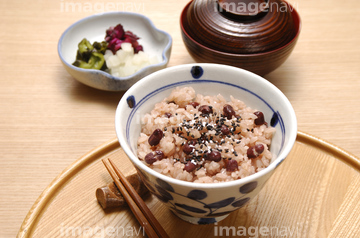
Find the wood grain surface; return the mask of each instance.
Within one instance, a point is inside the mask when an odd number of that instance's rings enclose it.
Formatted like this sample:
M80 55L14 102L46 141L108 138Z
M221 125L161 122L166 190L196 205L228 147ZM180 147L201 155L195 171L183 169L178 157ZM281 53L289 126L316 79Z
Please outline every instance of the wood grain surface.
M115 108L123 93L112 93L96 90L80 84L69 75L62 66L57 53L57 43L64 30L77 20L93 14L113 10L138 12L149 17L158 28L168 32L173 38L173 46L169 66L194 62L186 50L181 38L179 19L182 8L189 2L185 0L170 1L148 0L117 1L93 0L62 0L44 1L14 0L10 1L0 0L0 58L1 68L0 93L0 237L15 237L26 215L43 190L67 167L90 150L115 137L114 122ZM299 130L306 132L326 140L359 157L360 153L360 92L360 1L352 0L343 1L327 0L291 0L290 2L298 10L302 20L302 28L298 42L291 56L280 68L265 77L279 88L289 98L297 114ZM343 229L344 226L354 226L359 224L352 218L359 212L357 188L359 184L345 176L340 176L336 173L343 170L336 163L328 165L325 159L324 164L332 168L322 177L314 181L303 180L299 177L293 184L310 184L321 183L320 191L306 190L302 191L306 199L301 201L295 200L289 203L301 203L305 209L294 211L272 201L265 201L274 208L266 211L254 209L259 213L250 220L243 220L249 224L266 212L279 213L285 225L287 214L300 215L307 219L313 209L318 209L317 217L320 226L311 226L305 222L301 223L301 228L317 236L350 237L349 230ZM322 204L332 202L331 196L342 196L350 205L339 214L332 214L326 217L322 215ZM289 167L302 174L312 168L310 164L301 164ZM315 207L309 207L308 201L316 197L318 193L324 193L326 200L318 200ZM340 187L341 193L329 194L327 189L329 184ZM336 198L333 206L344 206L342 198ZM271 218L264 222L270 224ZM354 196L346 196L347 192Z
M293 150L267 183L254 200L222 221L212 225L192 225L176 217L167 207L154 197L147 197L145 201L170 237L248 237L339 237L343 235L350 237L360 234L358 206L360 205L360 193L357 188L360 182L360 160L350 155L338 148L314 137L300 132ZM121 171L132 174L136 171L124 152L119 146L118 141L114 139L100 146L79 159L55 179L41 195L29 212L19 232L19 238L42 237L144 237L144 231L129 208L123 208L108 210L104 212L96 200L94 193L97 188L109 183L111 179L101 160L109 158L114 161Z

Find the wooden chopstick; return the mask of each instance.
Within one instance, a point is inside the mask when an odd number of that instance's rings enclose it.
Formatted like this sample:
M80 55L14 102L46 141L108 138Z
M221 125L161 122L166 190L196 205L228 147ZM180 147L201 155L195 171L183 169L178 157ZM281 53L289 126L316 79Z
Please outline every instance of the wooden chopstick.
M144 229L148 237L159 237L140 209L135 202L131 197L124 185L120 182L118 177L117 176L111 168L112 165L109 165L108 162L103 159L102 161L120 191L128 205L137 219Z
M113 162L109 158L107 163L106 159L102 159L103 163L119 189L128 205L139 222L143 227L148 237L155 237L168 238L168 235L149 209L145 203L139 195L125 177ZM110 164L109 166L108 161Z
M140 196L122 173L110 159L109 160L110 163L126 189L145 216L156 232L161 238L168 238L167 234L156 218L154 216Z

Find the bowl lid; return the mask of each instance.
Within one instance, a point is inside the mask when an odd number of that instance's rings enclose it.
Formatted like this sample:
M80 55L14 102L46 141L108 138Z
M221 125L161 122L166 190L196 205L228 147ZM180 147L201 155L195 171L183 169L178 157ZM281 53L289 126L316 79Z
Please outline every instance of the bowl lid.
M258 53L269 51L280 47L286 44L293 39L296 34L296 29L291 12L293 10L289 4L281 0L194 0L189 5L185 19L184 27L187 32L194 40L203 45L212 49L224 52L241 54Z

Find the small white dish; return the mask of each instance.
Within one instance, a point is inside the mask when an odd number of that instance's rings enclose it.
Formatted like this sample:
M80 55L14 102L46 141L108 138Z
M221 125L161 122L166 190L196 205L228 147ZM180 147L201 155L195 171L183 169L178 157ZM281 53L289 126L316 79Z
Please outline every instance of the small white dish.
M93 15L85 18L71 25L62 35L58 43L58 54L66 70L76 79L80 82L91 87L103 90L112 91L125 91L141 78L158 70L165 68L170 58L172 43L172 37L167 33L156 28L150 19L143 15L137 13L127 12L110 12ZM138 71L134 74L126 77L121 78L113 76L106 72L92 69L84 69L71 65L75 60L79 42L85 38L92 43L96 41L100 42L104 40L107 28L121 23L126 31L131 31L141 38L137 41L144 47L144 51L149 55L158 57L161 61L160 63L147 66Z

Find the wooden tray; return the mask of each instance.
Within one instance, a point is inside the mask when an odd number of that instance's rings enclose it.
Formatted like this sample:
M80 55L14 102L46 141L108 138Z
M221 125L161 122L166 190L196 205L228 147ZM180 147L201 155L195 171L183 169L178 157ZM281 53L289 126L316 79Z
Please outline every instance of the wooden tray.
M288 237L359 237L360 231L360 160L339 148L318 138L299 132L295 146L286 160L275 172L263 189L253 201L217 224L207 225L193 225L179 219L153 196L146 199L146 203L171 237L216 237L225 236L230 237L261 236L273 237L277 236ZM101 161L105 157L113 158L121 170L126 174L134 173L135 169L119 145L117 140L113 139L83 156L57 177L39 197L27 215L17 236L20 237L144 237L144 232L128 208L117 209L110 212L104 212L96 201L95 194L96 188L106 185L111 179Z

